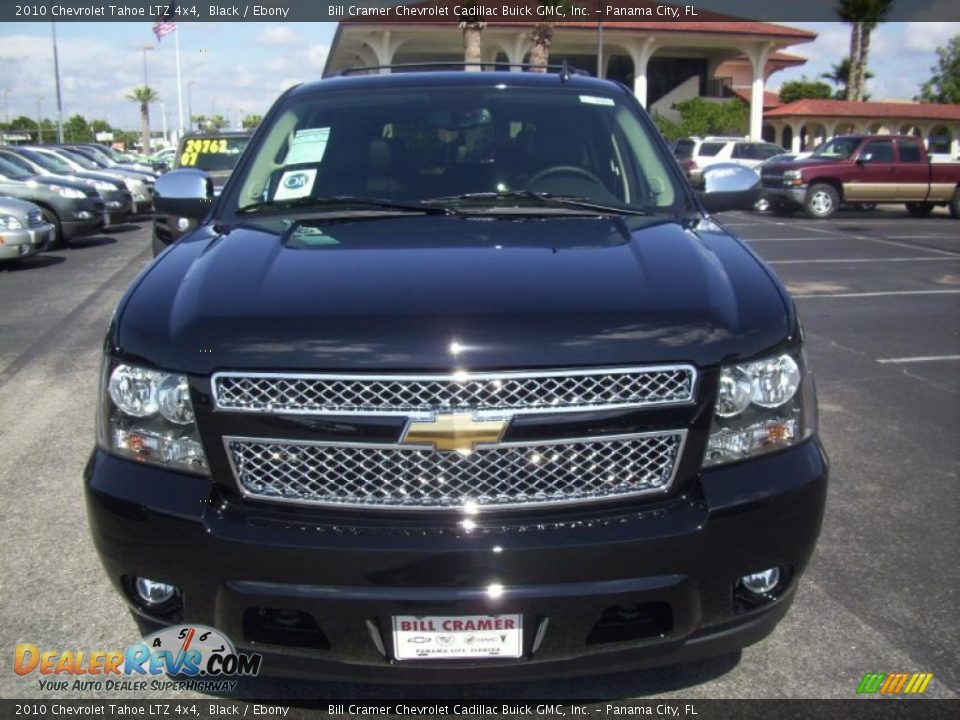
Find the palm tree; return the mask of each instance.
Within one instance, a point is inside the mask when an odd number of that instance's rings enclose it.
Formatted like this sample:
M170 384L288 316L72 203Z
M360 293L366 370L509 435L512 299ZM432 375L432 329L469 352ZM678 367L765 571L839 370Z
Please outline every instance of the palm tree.
M552 43L553 35L553 23L539 22L534 25L529 37L533 44L530 54L529 60L531 65L531 71L536 72L546 72L546 68L549 58L550 47Z
M459 26L463 35L465 69L469 71L481 70L482 50L482 41L481 34L487 23L473 20L480 14L474 10L475 5L461 8Z
M894 0L839 0L836 10L838 17L844 22L851 25L850 62L849 82L847 86L847 100L863 101L864 97L867 63L871 34L878 24L883 23L892 9Z
M127 99L140 104L142 153L148 153L150 149L149 110L149 103L159 101L159 96L157 92L148 86L134 88L127 96Z
M836 63L831 66L831 72L822 73L821 77L830 81L838 86L833 99L846 99L848 94L848 90L850 79L850 69L851 63L849 57L844 57L840 62ZM864 76L865 81L873 78L874 74L867 70ZM870 95L864 94L864 99L868 99Z

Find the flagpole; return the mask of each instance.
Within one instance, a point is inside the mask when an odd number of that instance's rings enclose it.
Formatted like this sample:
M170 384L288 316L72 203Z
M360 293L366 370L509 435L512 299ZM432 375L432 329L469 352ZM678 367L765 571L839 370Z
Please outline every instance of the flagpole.
M183 136L184 131L183 105L180 55L179 32L182 23L178 23L174 33L175 37L175 48L176 66L177 88L178 112L178 120L179 130L178 139Z

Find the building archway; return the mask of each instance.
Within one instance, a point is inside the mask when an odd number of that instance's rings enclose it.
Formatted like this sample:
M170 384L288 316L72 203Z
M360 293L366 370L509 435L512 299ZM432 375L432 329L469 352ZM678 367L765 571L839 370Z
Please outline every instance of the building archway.
M928 152L932 154L950 154L953 137L949 128L945 126L937 126L932 128L927 138L928 148Z
M791 152L793 141L793 128L789 125L785 125L782 131L780 146Z

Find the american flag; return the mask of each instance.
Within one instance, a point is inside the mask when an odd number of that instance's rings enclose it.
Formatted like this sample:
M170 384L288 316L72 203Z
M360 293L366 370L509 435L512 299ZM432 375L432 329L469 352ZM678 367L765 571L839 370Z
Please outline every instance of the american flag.
M175 31L177 24L175 21L165 21L154 22L153 31L157 38L158 44L164 35L165 36Z

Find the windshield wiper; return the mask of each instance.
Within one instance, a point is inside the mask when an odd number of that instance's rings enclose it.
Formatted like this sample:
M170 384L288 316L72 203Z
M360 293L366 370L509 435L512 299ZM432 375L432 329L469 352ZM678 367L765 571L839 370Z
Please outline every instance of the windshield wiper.
M424 204L396 202L378 198L367 198L351 196L322 196L318 197L307 197L285 200L262 201L241 207L237 212L247 214L273 209L298 209L316 207L342 206L346 208L372 208L430 215L450 215L455 214L452 209L444 207L437 207Z
M604 205L579 196L564 196L543 192L536 192L525 190L512 190L506 191L463 193L465 194L433 198L423 202L436 203L464 201L507 200L531 200L554 207L580 209L595 211L599 213L625 215L650 215L651 213L642 209Z

